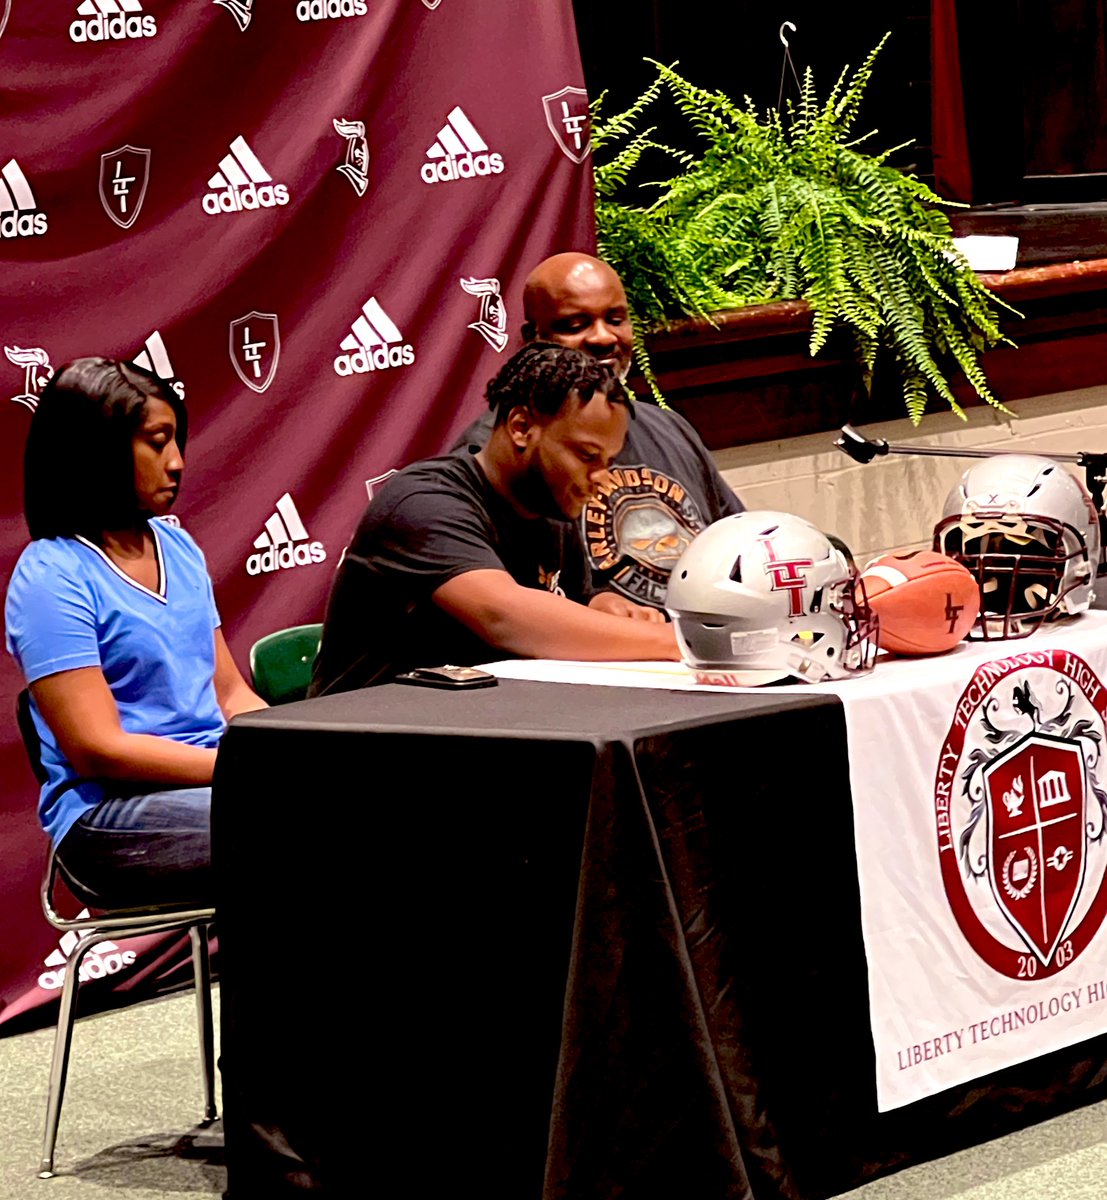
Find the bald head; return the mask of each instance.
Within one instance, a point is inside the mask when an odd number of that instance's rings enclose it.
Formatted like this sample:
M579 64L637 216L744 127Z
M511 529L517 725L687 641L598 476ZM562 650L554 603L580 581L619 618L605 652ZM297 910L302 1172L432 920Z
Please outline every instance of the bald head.
M622 378L628 372L633 346L633 336L624 288L618 274L605 262L584 253L568 252L548 257L529 274L524 286L524 338L546 340L582 350L608 365Z

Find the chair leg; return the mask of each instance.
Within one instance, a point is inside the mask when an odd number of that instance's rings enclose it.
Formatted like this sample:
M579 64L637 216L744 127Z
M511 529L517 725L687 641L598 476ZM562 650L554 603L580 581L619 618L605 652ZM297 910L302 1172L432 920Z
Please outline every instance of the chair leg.
M76 998L79 984L79 969L84 956L91 947L104 940L104 934L94 929L83 934L77 942L67 965L58 1014L49 1080L47 1113L39 1178L51 1178L54 1174L54 1157L62 1103L65 1088L75 1015Z
M209 929L208 925L198 925L190 928L201 1053L201 1068L205 1099L204 1122L211 1122L216 1118L214 1064L214 1035L208 938Z

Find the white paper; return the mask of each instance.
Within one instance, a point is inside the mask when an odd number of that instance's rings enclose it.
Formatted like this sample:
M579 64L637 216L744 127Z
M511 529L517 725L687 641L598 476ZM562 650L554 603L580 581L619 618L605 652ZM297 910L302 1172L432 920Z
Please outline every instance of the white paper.
M973 270L983 272L1001 272L1013 269L1016 263L1019 241L1018 236L998 235L969 235L953 239L954 245L964 254Z

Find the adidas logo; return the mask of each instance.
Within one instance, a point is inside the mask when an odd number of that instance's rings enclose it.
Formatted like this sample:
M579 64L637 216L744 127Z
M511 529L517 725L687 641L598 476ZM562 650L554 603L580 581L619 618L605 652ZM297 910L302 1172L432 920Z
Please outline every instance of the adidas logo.
M219 169L207 182L212 190L204 195L202 203L205 212L211 215L282 206L288 203L289 197L285 184L272 184L272 179L241 135L230 144L230 153L219 162Z
M336 18L362 16L366 14L368 8L363 0L300 0L296 8L296 16L302 22Z
M448 115L446 124L439 130L435 143L426 151L428 160L421 168L421 178L427 184L501 173L504 169L503 158L497 153L489 153L487 145L460 107L455 107Z
M74 20L68 28L71 40L78 43L87 42L102 42L135 38L154 37L158 32L155 19L152 15L144 14L140 0L85 0L77 7L78 18L87 18Z
M163 340L159 331L155 330L146 338L143 350L131 359L134 364L169 383L181 400L185 400L185 387L183 382L176 377Z
M373 296L362 305L361 315L353 322L350 333L340 342L340 349L352 352L338 355L334 361L334 370L340 377L394 367L411 365L415 359L414 347L405 343L402 334Z
M285 493L276 503L274 514L265 522L265 530L254 541L253 545L258 552L250 555L246 563L247 574L253 576L278 570L320 563L326 560L326 550L320 541L309 541L309 536L289 493Z
M0 237L34 236L47 233L48 225L46 213L35 211L37 207L35 199L27 179L14 157L0 171Z
M78 977L81 983L118 973L136 961L136 951L122 950L113 942L106 940L93 946L84 957L80 965ZM38 985L46 990L58 990L63 986L69 958L79 939L77 933L71 930L63 934L56 949L44 960L44 966L59 969L44 971L38 978ZM79 914L80 918L88 917L90 912L86 909Z

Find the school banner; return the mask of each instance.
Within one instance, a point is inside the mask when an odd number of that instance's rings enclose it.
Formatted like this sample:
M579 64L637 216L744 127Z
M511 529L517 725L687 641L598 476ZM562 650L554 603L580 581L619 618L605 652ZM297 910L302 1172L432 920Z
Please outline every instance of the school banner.
M1107 1031L1107 764L1104 760L1107 707L1107 613L1092 612L1024 640L966 644L942 658L881 663L870 677L834 686L845 707L879 1107L884 1111Z
M190 409L191 433L178 516L205 550L230 646L243 669L253 640L280 627L321 619L332 572L373 488L394 469L447 447L481 409L483 387L518 341L522 282L531 267L553 251L593 248L589 123L570 0L0 0L0 477L0 573L5 583L26 540L21 501L23 444L38 392L56 367L83 354L127 357L171 381ZM13 706L21 682L7 654L0 663L0 816L4 829L0 891L0 1023L54 996L67 950L39 914L37 891L46 846L34 813L35 789L17 735ZM94 987L122 986L142 971L144 958L115 947L100 956Z
M857 863L828 860L818 876L803 880L803 894L816 904L821 890L835 891L842 873L858 872L879 1109L885 1111L1107 1031L1107 728L1107 612L1092 611L1023 640L964 644L937 658L899 659L881 654L872 673L839 682L756 689L762 693L834 692L845 710ZM485 665L500 677L668 690L734 692L734 688L697 684L690 669L676 663L606 664L518 660ZM820 762L806 759L788 787L819 804Z

